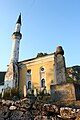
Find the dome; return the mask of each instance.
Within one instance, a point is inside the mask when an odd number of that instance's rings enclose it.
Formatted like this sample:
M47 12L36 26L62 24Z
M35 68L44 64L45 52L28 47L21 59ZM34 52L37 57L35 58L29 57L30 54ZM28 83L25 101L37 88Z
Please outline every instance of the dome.
M62 47L63 46L58 46L56 49L56 55L58 55L59 54L64 55L64 51Z

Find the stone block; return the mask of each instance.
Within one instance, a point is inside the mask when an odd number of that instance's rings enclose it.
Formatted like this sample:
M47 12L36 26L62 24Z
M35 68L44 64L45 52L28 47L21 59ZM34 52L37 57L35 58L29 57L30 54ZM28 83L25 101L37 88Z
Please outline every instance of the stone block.
M63 101L76 100L75 88L73 83L65 83L65 84L51 85L50 87L51 91L51 95L54 101Z

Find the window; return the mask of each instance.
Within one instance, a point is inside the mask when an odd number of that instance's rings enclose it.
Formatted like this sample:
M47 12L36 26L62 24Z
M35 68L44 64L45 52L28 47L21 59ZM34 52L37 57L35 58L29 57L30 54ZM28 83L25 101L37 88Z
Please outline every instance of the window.
M41 68L40 66L40 87L43 88L46 86L46 79L45 81L46 77L46 73L45 68L43 65Z
M31 89L31 81L28 81L28 89Z
M31 89L31 85L32 87L31 82L31 69L28 69L27 71L27 75L26 78L27 76L26 81L27 89Z
M44 67L41 67L40 70L40 72L44 72L45 71Z
M31 75L29 74L31 74L31 70L29 70L31 69L27 70L27 74Z
M41 81L41 87L45 87L45 80L44 77Z

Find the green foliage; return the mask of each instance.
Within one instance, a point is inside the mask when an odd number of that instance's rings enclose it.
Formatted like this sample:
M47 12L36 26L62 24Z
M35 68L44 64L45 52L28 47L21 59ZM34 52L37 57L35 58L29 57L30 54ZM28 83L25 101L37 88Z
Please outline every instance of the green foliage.
M26 97L30 99L34 99L35 98L34 94L34 90L32 89L29 91L27 91L27 96Z
M80 85L80 66L76 65L77 66L68 67L66 70L67 81L70 83L79 83Z
M39 90L38 98L42 100L44 98L49 95L48 93L44 93L44 90L40 91Z
M80 84L80 80L76 81L79 83L77 84Z
M40 57L48 55L47 53L43 53L41 52L37 54L37 58Z
M4 94L4 97L2 98L7 99L11 99L10 92L9 88L8 90L7 88Z
M23 96L21 96L19 88L14 88L10 89L12 88L7 88L6 90L5 88L4 97L2 98L6 99L17 100L21 98Z
M67 82L70 83L74 83L74 80L72 78L68 77L67 78Z
M51 99L51 98L50 94L46 93L48 94L44 94L43 90L41 93L40 91L40 95L39 93L37 99L39 102L49 103Z

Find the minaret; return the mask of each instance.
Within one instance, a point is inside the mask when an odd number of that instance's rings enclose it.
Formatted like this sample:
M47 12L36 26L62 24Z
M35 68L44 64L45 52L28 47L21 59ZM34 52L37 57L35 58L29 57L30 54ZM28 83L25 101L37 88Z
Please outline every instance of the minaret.
M20 14L18 19L16 23L15 29L15 33L14 31L12 35L12 41L13 39L12 44L12 50L10 59L10 63L7 70L5 77L5 87L10 87L10 88L18 86L18 65L19 53L19 49L20 39L22 38L22 34L20 33L21 25L21 14Z
M20 40L22 36L20 32L21 24L21 14L20 14L18 19L16 23L15 31L12 35L13 42L12 45L12 51L10 61L11 62L17 63L18 62L19 54L19 48Z

